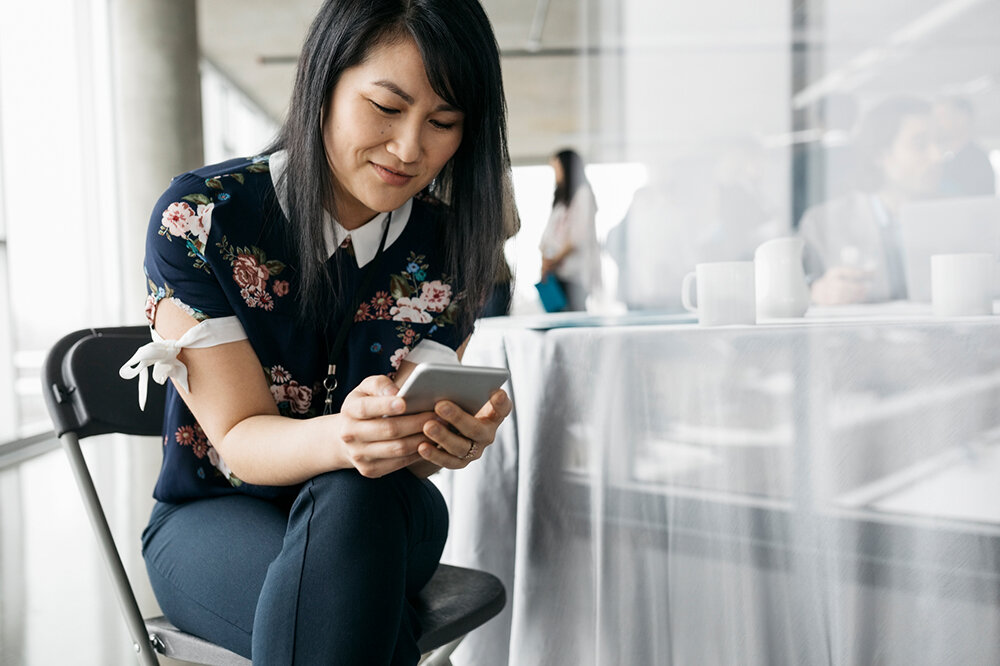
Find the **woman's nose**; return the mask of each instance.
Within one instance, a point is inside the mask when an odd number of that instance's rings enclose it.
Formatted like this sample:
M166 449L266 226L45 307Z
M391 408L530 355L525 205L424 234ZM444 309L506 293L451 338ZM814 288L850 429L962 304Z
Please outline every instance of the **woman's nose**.
M402 162L409 163L416 162L422 152L421 141L421 133L422 127L416 122L403 122L396 125L393 129L393 135L387 145L387 149Z

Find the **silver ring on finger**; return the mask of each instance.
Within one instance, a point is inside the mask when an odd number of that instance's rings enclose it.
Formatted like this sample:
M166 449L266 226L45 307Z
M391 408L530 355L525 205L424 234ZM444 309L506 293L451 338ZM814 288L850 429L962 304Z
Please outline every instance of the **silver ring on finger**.
M470 439L470 446L469 450L466 455L460 459L464 461L472 459L476 453L479 447L478 443L477 443Z

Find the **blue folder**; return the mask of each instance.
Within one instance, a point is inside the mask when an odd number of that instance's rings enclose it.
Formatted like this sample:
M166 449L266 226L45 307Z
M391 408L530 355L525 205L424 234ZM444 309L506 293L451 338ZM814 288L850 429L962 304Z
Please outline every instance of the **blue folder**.
M552 274L546 274L541 281L534 285L537 290L543 306L546 312L559 312L564 310L567 304L566 297L561 286Z

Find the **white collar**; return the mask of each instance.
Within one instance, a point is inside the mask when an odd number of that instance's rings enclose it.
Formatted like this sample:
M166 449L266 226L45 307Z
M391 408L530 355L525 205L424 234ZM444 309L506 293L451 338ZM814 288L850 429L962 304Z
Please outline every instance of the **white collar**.
M332 256L346 237L350 235L355 256L359 269L371 261L377 252L383 228L383 224L388 213L380 213L359 228L349 231L341 225L330 214L325 214L323 232L325 246L328 256ZM279 204L287 217L287 200L284 194L284 187L279 188L278 183L287 163L287 152L282 150L272 154L269 161L271 178L278 197ZM386 240L386 248L390 247L406 227L412 208L412 199L408 199L405 203L393 212Z
M332 256L346 237L350 235L355 256L359 268L364 266L373 259L377 252L383 229L384 222L389 213L381 213L357 229L348 230L330 216L326 217L328 224L323 226L324 240L328 255ZM386 249L401 235L409 218L412 206L412 199L408 199L400 208L393 211L386 240Z

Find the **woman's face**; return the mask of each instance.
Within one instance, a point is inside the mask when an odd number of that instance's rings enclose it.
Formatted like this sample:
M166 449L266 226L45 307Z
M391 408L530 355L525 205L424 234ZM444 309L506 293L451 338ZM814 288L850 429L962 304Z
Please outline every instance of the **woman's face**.
M560 185L564 183L565 177L562 164L558 158L552 157L549 163L552 168L553 168L556 185Z
M410 38L377 46L364 62L343 72L328 101L322 128L325 148L333 179L336 209L333 214L344 227L356 228L379 213L394 210L429 184L458 149L462 139L464 114L448 104L434 92L427 77L422 59L414 41Z

